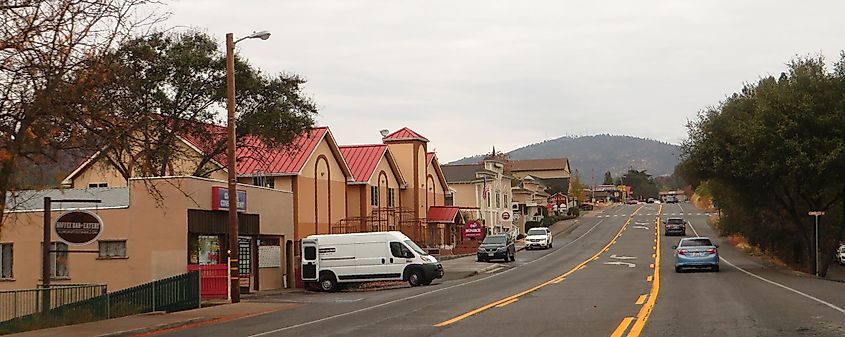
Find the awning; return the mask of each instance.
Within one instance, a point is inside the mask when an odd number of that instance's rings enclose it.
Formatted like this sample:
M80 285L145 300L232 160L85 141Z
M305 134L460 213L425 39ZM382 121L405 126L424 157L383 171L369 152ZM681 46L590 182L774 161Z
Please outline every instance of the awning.
M428 211L427 220L428 223L462 223L463 221L459 211L460 211L461 207L455 206L431 206Z

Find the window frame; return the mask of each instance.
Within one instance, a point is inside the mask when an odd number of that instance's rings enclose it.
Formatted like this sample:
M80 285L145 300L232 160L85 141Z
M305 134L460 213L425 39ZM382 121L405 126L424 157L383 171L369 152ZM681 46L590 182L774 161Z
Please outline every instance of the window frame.
M128 255L127 240L123 239L112 239L108 240L98 240L98 260L123 259L128 259ZM103 255L103 244L113 244L116 243L123 243L123 255Z
M379 205L379 187L377 186L369 186L371 187L370 192L370 205L376 207L380 206Z
M254 186L258 186L268 188L275 189L275 181L274 177L270 176L254 176L256 177L252 177L253 181L252 185Z
M57 252L50 252L50 279L70 279L69 264L69 247L66 243L59 241L53 241L50 245L50 250L53 251L64 250L61 253ZM58 272L59 258L63 256L64 262L64 274L59 276ZM65 247L62 249L58 249L62 245Z
M108 183L106 182L90 182L92 183L88 183L88 188L108 188Z
M395 207L395 200L394 202L395 196L395 189L393 188L388 188L387 191L387 207Z
M14 280L14 243L9 242L7 243L0 243L0 280ZM11 259L7 262L3 254L6 247L9 247ZM3 272L6 269L5 266L6 263L9 263L9 275L4 277Z

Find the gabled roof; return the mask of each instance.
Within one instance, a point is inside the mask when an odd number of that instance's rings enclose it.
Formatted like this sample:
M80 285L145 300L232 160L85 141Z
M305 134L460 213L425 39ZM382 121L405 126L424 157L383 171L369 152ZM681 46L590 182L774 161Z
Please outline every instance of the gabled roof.
M383 140L385 142L397 141L410 140L419 140L424 142L428 142L429 140L412 130L406 127L402 128L384 137Z
M433 152L430 152L426 153L426 165L430 165L432 161L435 157L435 153Z
M482 164L468 164L464 165L442 165L441 167L447 182L451 183L468 182L472 182L477 180L476 173L477 172L484 169Z
M553 158L551 159L542 159L520 160L511 160L506 164L509 171L536 171L559 170L563 170L570 173L569 166L569 162L567 158Z
M386 145L382 144L373 144L369 145L348 145L339 147L341 153L351 170L354 180L352 183L368 183L372 178L379 163L382 158L386 158L400 185L404 187L406 183L391 153Z
M454 206L430 206L428 211L427 218L427 223L459 223L463 221L459 212L460 207Z
M443 187L444 193L448 193L449 189L447 181L435 154L431 152L431 161L427 160L427 167L429 166L433 167L436 175L438 179ZM427 158L428 160L428 153Z

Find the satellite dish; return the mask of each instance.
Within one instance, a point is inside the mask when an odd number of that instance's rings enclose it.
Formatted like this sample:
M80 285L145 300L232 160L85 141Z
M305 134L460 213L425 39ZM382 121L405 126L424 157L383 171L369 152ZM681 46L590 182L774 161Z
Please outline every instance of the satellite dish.
M385 129L381 129L383 130L380 130L380 135L381 133L382 137L386 137L389 133L389 130Z

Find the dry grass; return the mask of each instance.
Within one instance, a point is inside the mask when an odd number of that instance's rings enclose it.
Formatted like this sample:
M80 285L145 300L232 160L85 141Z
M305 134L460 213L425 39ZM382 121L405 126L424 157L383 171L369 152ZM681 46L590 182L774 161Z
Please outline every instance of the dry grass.
M783 268L796 269L782 260L774 256L768 254L757 246L750 244L746 238L739 234L731 234L726 237L726 241L747 254L758 258L770 264Z

